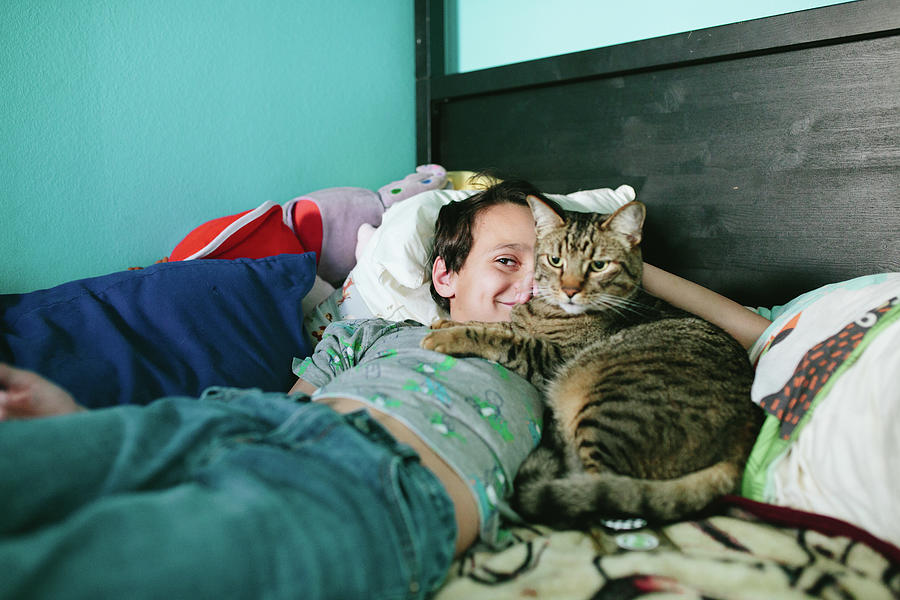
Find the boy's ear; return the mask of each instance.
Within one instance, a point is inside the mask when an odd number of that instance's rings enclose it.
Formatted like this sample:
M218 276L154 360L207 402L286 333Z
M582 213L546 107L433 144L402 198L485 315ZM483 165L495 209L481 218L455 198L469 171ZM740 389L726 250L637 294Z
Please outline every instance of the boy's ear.
M439 256L434 261L432 272L432 281L435 289L440 296L450 299L455 296L455 278L454 274L448 270L443 258Z

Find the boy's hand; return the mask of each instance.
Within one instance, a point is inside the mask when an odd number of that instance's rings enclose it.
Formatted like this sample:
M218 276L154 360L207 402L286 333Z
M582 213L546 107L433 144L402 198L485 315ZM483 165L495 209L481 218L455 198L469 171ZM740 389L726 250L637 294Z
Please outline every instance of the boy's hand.
M72 396L65 390L36 373L0 363L0 420L25 419L65 414L87 410L76 403Z

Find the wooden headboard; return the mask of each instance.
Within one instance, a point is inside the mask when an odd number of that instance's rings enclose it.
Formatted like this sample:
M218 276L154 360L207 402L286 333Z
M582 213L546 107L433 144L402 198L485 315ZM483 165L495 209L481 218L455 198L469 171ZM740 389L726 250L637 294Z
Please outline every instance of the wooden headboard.
M895 0L864 0L461 74L444 74L444 3L439 0L416 0L418 163L436 162L451 170L495 169L498 175L524 177L549 193L630 184L648 208L644 247L645 260L753 306L773 306L821 285L871 273L900 270L900 4Z

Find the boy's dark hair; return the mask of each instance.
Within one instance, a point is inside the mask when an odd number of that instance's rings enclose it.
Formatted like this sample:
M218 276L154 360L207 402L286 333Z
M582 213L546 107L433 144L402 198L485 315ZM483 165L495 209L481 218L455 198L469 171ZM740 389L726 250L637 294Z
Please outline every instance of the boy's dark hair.
M534 195L559 210L558 205L543 194L532 184L523 180L510 180L495 184L463 200L448 203L440 209L436 222L434 243L429 260L429 265L432 269L437 256L442 258L449 272L460 272L470 252L474 242L473 233L477 216L489 207L502 204L517 204L527 206L526 196ZM431 296L440 307L449 313L450 305L449 299L439 295L432 280L430 288Z

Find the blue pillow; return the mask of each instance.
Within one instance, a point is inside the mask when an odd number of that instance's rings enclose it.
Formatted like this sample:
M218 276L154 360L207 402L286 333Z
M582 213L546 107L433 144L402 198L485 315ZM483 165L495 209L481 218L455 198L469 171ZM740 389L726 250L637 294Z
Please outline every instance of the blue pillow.
M66 283L53 288L24 294L0 295L0 360L41 373L70 391L81 404L93 408L122 404L144 404L166 395L198 395L209 385L261 388L267 391L287 391L296 379L291 370L293 357L307 356L311 349L303 333L301 301L313 284L316 266L314 253L280 255L258 259L204 260L164 263L140 270L122 272Z

